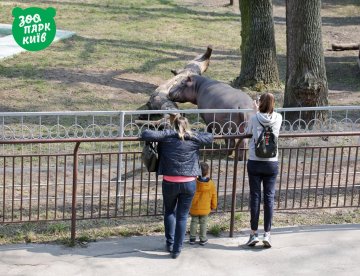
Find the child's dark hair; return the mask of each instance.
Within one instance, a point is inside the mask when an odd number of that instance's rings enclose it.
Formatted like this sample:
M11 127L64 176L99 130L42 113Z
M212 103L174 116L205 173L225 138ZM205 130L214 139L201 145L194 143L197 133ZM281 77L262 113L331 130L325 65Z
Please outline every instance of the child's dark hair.
M209 173L209 165L205 162L201 162L200 165L202 173L202 177L204 177L208 175Z

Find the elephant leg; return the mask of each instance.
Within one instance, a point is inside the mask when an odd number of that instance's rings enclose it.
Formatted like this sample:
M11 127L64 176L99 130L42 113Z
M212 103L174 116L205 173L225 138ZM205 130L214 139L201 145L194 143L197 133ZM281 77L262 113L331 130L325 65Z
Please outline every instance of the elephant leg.
M238 160L241 161L245 160L246 158L246 154L247 146L248 142L247 139L243 139L241 143L240 144L238 154Z
M226 139L225 141L226 147L228 150L227 155L228 153L228 156L232 155L233 151L233 149L235 146L235 139Z

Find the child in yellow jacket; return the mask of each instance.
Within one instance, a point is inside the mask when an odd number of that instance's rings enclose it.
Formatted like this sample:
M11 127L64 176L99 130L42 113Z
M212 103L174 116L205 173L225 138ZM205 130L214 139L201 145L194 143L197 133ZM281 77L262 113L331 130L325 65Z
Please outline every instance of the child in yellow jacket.
M196 191L192 201L192 205L190 211L191 218L190 231L190 244L195 244L198 225L200 224L200 229L199 236L200 240L199 244L204 245L208 243L208 240L206 235L207 231L207 224L208 216L212 209L216 209L217 205L217 197L216 190L214 182L210 179L209 174L209 165L203 161L200 165L202 172L202 176L197 177Z

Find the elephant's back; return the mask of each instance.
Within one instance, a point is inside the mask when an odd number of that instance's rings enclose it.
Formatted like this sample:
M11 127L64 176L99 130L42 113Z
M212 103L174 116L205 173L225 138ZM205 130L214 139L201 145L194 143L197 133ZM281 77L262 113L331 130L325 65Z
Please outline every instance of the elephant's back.
M252 99L244 92L238 89L236 89L227 84L219 82L213 82L208 85L206 85L199 91L197 100L199 109L241 109L252 108Z

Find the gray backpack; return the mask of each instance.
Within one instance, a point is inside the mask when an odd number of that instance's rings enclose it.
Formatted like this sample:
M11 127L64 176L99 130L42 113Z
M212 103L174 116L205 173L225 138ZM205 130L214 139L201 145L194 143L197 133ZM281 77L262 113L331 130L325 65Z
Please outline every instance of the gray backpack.
M255 144L255 154L257 157L264 158L269 158L276 157L277 153L278 144L278 140L273 131L271 126L265 126L261 124L258 118L257 119L259 123L262 127L263 129Z

